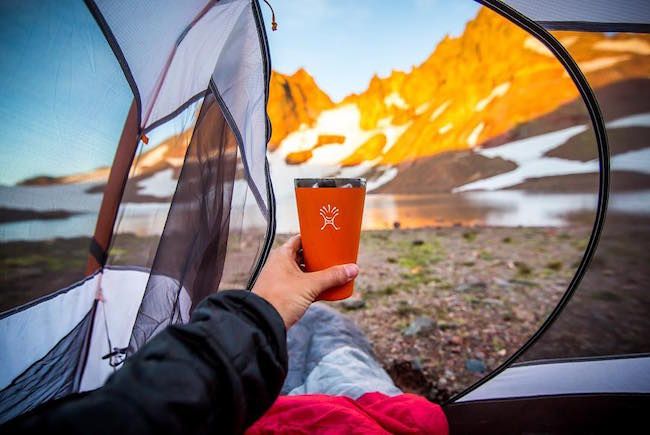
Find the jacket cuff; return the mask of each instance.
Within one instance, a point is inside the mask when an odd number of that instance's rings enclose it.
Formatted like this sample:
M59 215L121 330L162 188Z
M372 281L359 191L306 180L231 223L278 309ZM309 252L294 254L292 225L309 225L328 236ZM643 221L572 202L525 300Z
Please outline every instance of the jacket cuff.
M277 310L267 300L248 290L222 290L206 298L209 299L215 298L232 311L244 311L254 315L252 320L260 325L260 330L264 332L269 344L274 350L280 361L282 361L286 371L288 364L287 337L287 333L284 321ZM197 308L206 303L204 300Z

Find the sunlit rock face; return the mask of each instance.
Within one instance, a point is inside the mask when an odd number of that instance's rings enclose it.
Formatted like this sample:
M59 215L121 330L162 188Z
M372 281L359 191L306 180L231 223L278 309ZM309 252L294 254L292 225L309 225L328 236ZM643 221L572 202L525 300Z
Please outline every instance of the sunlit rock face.
M290 76L278 74L273 75L269 113L274 126L270 150L285 146L284 139L301 129L314 130L317 135L339 134L346 137L345 146L340 148L339 164L346 167L372 162L377 165L393 166L451 151L458 151L498 145L531 135L522 125L555 111L579 97L577 89L561 64L543 44L510 22L483 7L459 37L443 39L424 62L408 71L394 71L387 77L373 76L366 91L350 95L335 105L303 69ZM647 36L622 34L613 36L596 33L559 32L556 36L569 49L594 88L629 79L650 79L650 40ZM336 126L330 130L319 128L318 118L333 110L352 105L358 112L358 125L348 132ZM535 126L543 133L585 122L584 113L566 110L548 119L548 126ZM291 163L298 164L310 162L317 154L313 152L316 142L296 146L295 140L285 143L291 149ZM344 154L350 147L353 152Z
M310 174L325 176L365 176L375 188L388 192L449 190L520 167L515 158L499 155L499 162L482 151L527 138L543 135L577 126L589 126L589 116L571 79L555 56L539 41L502 17L482 7L458 37L446 37L435 46L425 61L408 71L393 71L386 77L372 77L366 90L333 102L306 70L301 69L290 75L274 72L271 77L268 113L273 127L268 149L276 174L299 176L301 166ZM608 121L650 112L650 101L646 97L650 84L650 37L646 35L556 32L555 36L570 52L607 108ZM191 136L189 130L169 137L152 138L152 143L144 148L132 175L145 179L165 170L165 179L177 180ZM35 177L22 184L44 185L88 182L103 183L108 175L108 168L98 168L89 172L61 177ZM584 147L588 154L596 149L589 131L584 131ZM440 184L441 173L448 173L451 184ZM636 137L628 131L619 134Z
M321 90L313 79L303 68L291 75L286 75L273 71L270 84L268 112L273 125L272 136L269 145L270 150L276 149L288 134L298 129L301 125L312 126L322 111L333 107L334 105L328 95Z

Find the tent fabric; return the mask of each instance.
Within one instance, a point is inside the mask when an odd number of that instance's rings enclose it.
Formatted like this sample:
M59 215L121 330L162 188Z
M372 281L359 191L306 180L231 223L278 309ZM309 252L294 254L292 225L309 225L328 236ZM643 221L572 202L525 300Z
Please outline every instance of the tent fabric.
M240 146L245 170L252 181L251 188L263 213L272 217L269 212L270 202L267 177L266 146L258 146L266 143L270 137L270 129L267 122L266 107L268 96L268 82L270 78L270 63L268 52L265 48L265 34L259 30L262 18L257 3L253 2L248 13L241 14L233 24L232 35L220 55L212 77L215 92L226 108L226 115L229 119Z
M532 20L539 23L548 29L559 30L608 31L646 32L650 31L650 3L645 0L546 0L542 2L535 0L502 0L507 4Z
M458 400L458 402L525 397L577 394L625 393L630 394L650 394L650 356L632 356L626 357L616 357L589 359L579 359L549 362L542 361L534 363L513 365L499 375Z
M102 299L99 303L93 319L94 327L89 338L89 346L85 363L81 369L81 375L79 386L79 391L87 391L100 387L105 381L116 369L111 364L111 359L103 357L116 349L123 349L127 347L133 330L137 313L143 297L145 287L150 279L149 270L138 268L109 266L104 268L101 279ZM165 277L157 277L157 285L171 287L177 284L173 279ZM116 355L116 358L123 358L124 355Z
M270 73L267 56L258 28L260 17L256 2L249 0L221 0L178 2L168 0L163 2L149 1L136 2L124 0L116 2L101 0L87 3L105 25L124 59L124 68L141 110L141 129L146 132L205 94L211 76L232 117L244 156L245 165L252 182L251 187L264 211L269 207L265 168L266 120L266 87Z
M563 358L595 357L613 355L650 353L650 318L647 311L650 306L650 293L646 290L650 284L650 270L647 266L650 258L646 245L650 235L650 216L647 211L634 215L617 212L615 205L629 201L625 192L613 188L609 194L610 209L592 263L595 267L588 267L579 286L555 321L541 337L519 358L518 362ZM608 132L612 138L616 132L635 129L642 131L650 126L650 115L647 111L650 98L650 81L645 79L635 79L593 90L599 101ZM646 174L650 172L650 163L644 155L636 151L625 153L624 143L612 139L609 144L610 152L616 156L610 162L611 183L614 187L624 175L630 161L641 162L646 161ZM646 211L648 200L639 202L636 196L635 205ZM623 243L628 254L623 257L618 249ZM603 280L604 273L609 274L611 280Z
M12 408L18 413L54 397L98 387L123 359L127 348L133 351L168 324L187 322L193 305L222 286L221 279L225 261L235 262L227 253L237 248L239 230L251 219L264 229L245 242L253 254L245 261L237 260L243 282L251 282L272 241L272 196L267 184L266 142L270 132L265 110L270 67L257 0L167 2L113 1L86 1L87 11L82 5L78 12L86 20L115 64L111 70L93 49L96 41L83 32L70 36L88 58L97 55L95 69L110 71L128 90L129 84L138 108L139 130L153 136L158 128L169 133L172 124L194 106L202 107L194 124L179 133L192 134L160 237L152 246L156 253L144 270L120 268L110 264L101 272L62 289L46 289L45 298L3 314L0 318L0 345L13 351L0 353L0 413L7 418ZM129 206L121 203L114 229L128 230ZM69 185L78 199L92 184ZM125 100L124 106L112 105L124 116L131 101ZM82 205L96 212L98 201ZM54 20L67 19L56 14L45 14ZM108 153L113 152L120 131L115 131L115 141ZM133 176L138 165L137 156L131 166ZM135 176L125 181L127 185L139 182ZM61 92L60 96L77 96L70 92ZM18 399L25 407L13 406ZM126 80L118 73L120 65ZM32 4L32 15L39 8ZM62 48L70 41L59 41ZM44 370L56 366L59 370Z
M647 426L647 410L650 404L650 395L629 394L589 394L583 395L548 396L461 402L447 405L444 409L452 433L457 434L498 433L504 435L515 435L536 433L569 434L601 434L638 433L639 429Z
M0 320L0 349L4 349L0 354L0 389L7 387L13 380L43 356L74 329L84 318L92 307L95 299L95 291L98 275L97 275L61 290L55 294L30 306L6 313Z
M78 325L49 350L43 357L18 376L5 388L0 391L0 424L34 408L42 403L62 397L75 392L80 365L85 348L85 339L92 324L92 318L93 310L89 310Z
M170 324L183 322L183 313L181 301L181 289L187 289L192 307L217 289L223 272L229 227L230 206L236 170L237 142L213 94L209 94L204 100L185 159L151 271L151 275L138 314L129 346L129 353L133 353L157 332ZM171 278L178 283L174 286L160 286L154 278L158 275Z
M132 77L128 77L141 111L140 124L143 129L156 120L149 121L150 115L153 111L168 71L172 65L173 58L191 29L194 20L201 17L205 8L210 8L215 2L203 0L192 0L185 2L178 2L167 0L162 2L148 1L133 2L128 0L116 1L96 0L87 3L99 12L105 23L106 28L114 38L114 43L124 56L123 67L127 68ZM171 104L168 103L155 112L169 114L199 91L205 89L209 75L212 71L205 72L202 89L192 89L190 85L176 84L180 86L188 86L188 92L179 96L181 100Z
M0 233L0 243L18 258L24 241L35 241L59 237L68 238L65 249L58 249L56 244L40 246L40 254L51 263L69 264L72 252L81 253L85 263L89 239L93 233L101 203L101 195L86 194L90 184L84 182L65 184L38 186L38 176L45 174L55 177L81 173L111 164L124 121L133 97L118 62L96 22L82 1L74 0L49 1L26 0L0 2L0 43L4 61L0 63L0 87L4 95L0 100L0 122L3 127L3 157L0 161L0 208L5 209L21 209L41 212L65 210L73 216L55 222L36 220L4 224ZM3 296L0 300L0 311L11 309L70 286L85 276L83 266L75 270L70 269L63 273L47 268L36 268L29 276L40 283L34 286L10 273L0 273L0 285Z
M647 316L648 296L646 289L648 281L647 254L643 242L649 233L647 210L636 217L617 213L610 209L606 222L596 226L592 238L599 238L598 248L586 253L583 259L584 273L576 276L576 286L567 291L563 299L564 304L516 354L516 358L501 366L502 372L495 372L453 400L457 403L475 403L482 400L508 400L521 397L550 397L556 394L649 394L645 374L650 368L644 356L650 351L648 337L650 323ZM505 1L522 13L548 29L649 32L650 28L646 27L648 5L631 2L547 2L543 4L523 1ZM605 128L610 131L619 128L642 128L648 126L647 106L638 107L648 90L647 80L637 79L588 91L599 104L595 114L596 121L607 121ZM601 165L600 177L616 185L619 173L626 170L630 159L646 159L642 154L633 152L623 158L614 140L605 151L594 148L594 157L600 157ZM618 262L611 261L618 255L616 246L638 240L637 255ZM611 206L626 200L621 192L604 190ZM617 13L633 17L643 25L629 27L623 16L615 17ZM602 279L605 266L608 274L617 278L614 287ZM560 27L551 22L557 12L566 21ZM617 358L624 354L632 354L633 358ZM590 263L597 266L588 267L589 254L593 255ZM591 73L585 72L586 82L590 81ZM618 154L616 158L609 160L609 154ZM544 360L555 360L551 366ZM567 47L569 57L572 47Z
M77 391L85 391L99 387L115 369L110 364L110 360L101 358L112 350L108 343L118 348L125 348L128 344L145 285L149 277L149 271L129 268L106 267L103 271L67 288L44 300L8 314L0 320L0 347L7 350L0 354L0 422L24 412L45 401ZM97 310L93 310L96 290L101 282L102 297ZM159 285L172 280L167 278L159 281Z

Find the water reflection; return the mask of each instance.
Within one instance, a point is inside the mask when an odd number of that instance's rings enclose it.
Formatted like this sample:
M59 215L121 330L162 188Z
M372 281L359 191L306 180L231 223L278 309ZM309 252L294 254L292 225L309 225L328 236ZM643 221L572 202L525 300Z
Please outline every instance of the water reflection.
M551 226L556 227L570 225L575 215L594 212L597 205L597 195L589 193L538 193L519 190L504 190L500 191L476 191L451 194L407 195L374 194L367 195L364 215L363 230L389 229L398 226L402 228L416 228L436 226L528 226L532 227ZM94 230L96 215L94 203L99 201L100 194L87 194L83 188L72 186L21 189L19 197L25 202L20 206L43 210L53 209L51 204L56 204L59 210L68 200L77 206L69 211L80 213L64 219L50 220L30 220L0 224L0 238L4 241L29 240L46 240L56 238L86 236ZM117 232L146 236L158 234L164 225L170 203L127 203L123 206ZM650 215L650 190L615 194L609 206L609 210L638 215ZM294 233L299 230L294 195L285 195L277 199L277 233ZM242 224L244 229L264 227L263 218L256 209L256 203L248 198ZM3 187L1 206L7 206L15 198L10 188Z
M531 193L524 191L510 190L508 191L479 191L455 194L405 195L371 194L367 196L364 214L363 229L372 230L393 228L397 224L401 228L416 228L436 226L473 226L477 225L492 226L562 226L570 224L570 216L575 213L596 211L597 198L595 194L551 194ZM295 201L291 198L286 198L278 205L278 233L298 232L298 225ZM621 205L629 209L634 208L635 201L630 200Z

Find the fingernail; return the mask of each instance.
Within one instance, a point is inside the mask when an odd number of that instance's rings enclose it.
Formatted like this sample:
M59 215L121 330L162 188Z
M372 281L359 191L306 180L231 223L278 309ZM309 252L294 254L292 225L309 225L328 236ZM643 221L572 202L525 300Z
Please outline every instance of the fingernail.
M346 264L344 267L345 272L348 279L352 279L356 277L358 275L359 271L359 267L355 264Z

